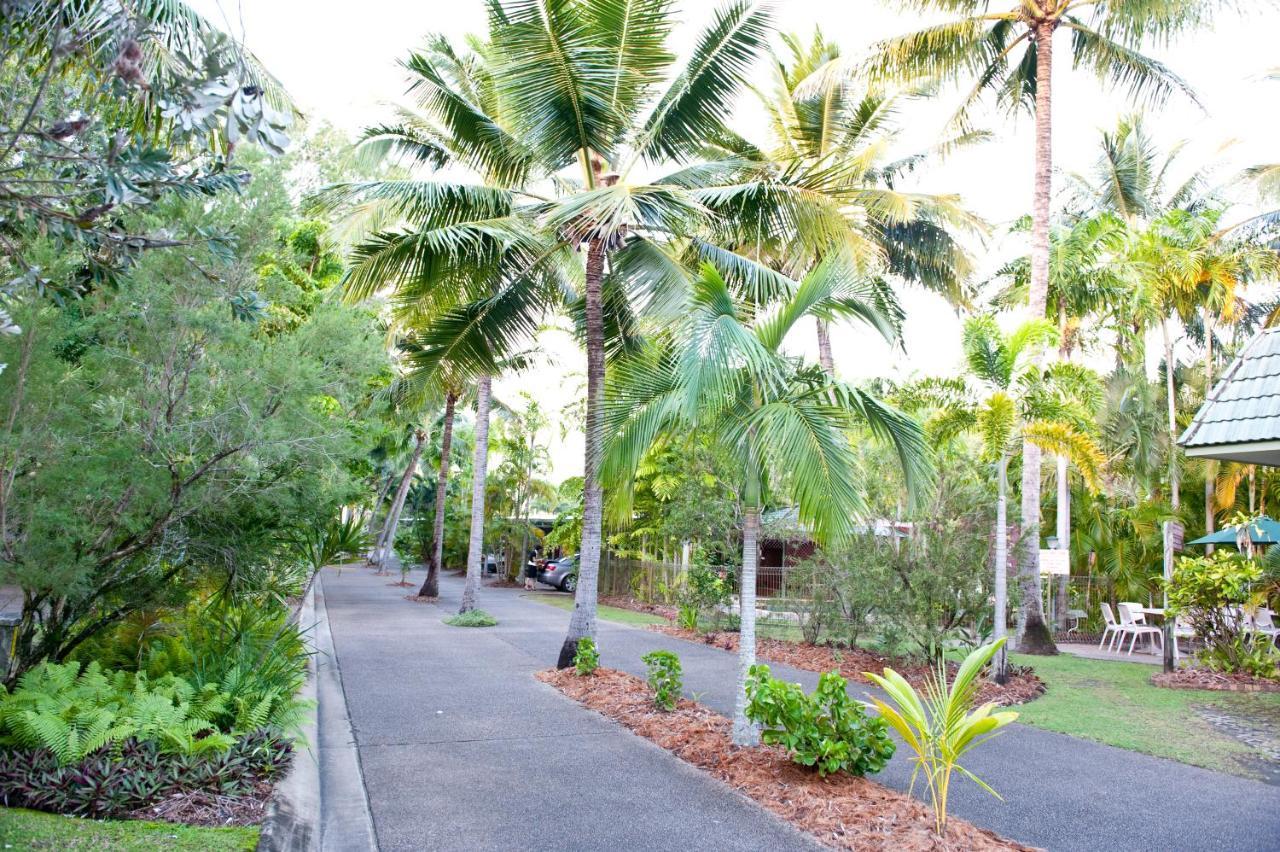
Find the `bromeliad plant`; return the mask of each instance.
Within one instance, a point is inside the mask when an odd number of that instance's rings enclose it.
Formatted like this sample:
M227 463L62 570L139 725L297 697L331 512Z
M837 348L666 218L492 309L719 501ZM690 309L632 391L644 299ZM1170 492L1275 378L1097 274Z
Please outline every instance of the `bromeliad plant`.
M1007 640L1001 639L971 652L960 666L952 683L947 685L945 662L940 664L935 674L927 681L923 696L896 671L887 667L882 675L863 673L888 693L893 706L878 698L872 699L882 717L902 738L915 753L911 788L920 772L924 773L934 812L938 836L945 836L949 790L953 771L957 770L996 797L1001 798L991 787L959 764L959 760L970 750L988 740L1001 728L1016 720L1018 714L1010 711L994 712L996 706L993 701L974 708L979 675Z

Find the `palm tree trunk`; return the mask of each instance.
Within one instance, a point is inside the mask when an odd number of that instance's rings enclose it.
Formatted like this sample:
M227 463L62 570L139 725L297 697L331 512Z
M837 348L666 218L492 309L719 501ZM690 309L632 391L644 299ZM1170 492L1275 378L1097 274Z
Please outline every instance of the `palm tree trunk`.
M602 489L598 481L603 439L603 415L605 367L604 336L601 293L605 259L604 246L596 240L588 243L585 276L585 308L587 363L587 401L585 417L584 497L581 544L575 601L566 638L558 655L557 668L566 668L573 664L579 638L596 636L598 578L602 541Z
M1031 273L1028 312L1029 320L1043 320L1046 311L1049 276L1049 234L1052 181L1052 44L1056 21L1046 21L1037 25L1035 36L1037 59L1035 131L1035 168L1031 254ZM1041 450L1029 441L1023 441L1021 557L1019 575L1021 595L1018 623L1019 648L1027 653L1054 654L1057 650L1044 619L1039 564L1041 513Z
M367 523L366 528L366 535L372 536L377 525L377 518L380 511L395 480L394 473L385 477L374 506Z
M758 556L758 539L760 527L760 506L746 506L744 510L743 549L739 602L740 622L737 681L732 733L734 744L738 746L753 746L758 743L759 731L746 717L746 685L750 670L756 663L755 617L756 613L756 583Z
M820 365L827 374L833 378L835 378L834 363L831 345L829 324L824 320L818 319L816 323L817 327L818 356Z
M997 465L998 485L995 543L993 641L998 641L1007 636L1007 608L1008 549L1007 493L1008 489L1008 455L1003 455ZM1007 681L1008 672L1006 647L1002 646L993 661L993 671L996 682L1002 684Z
M1180 507L1180 488L1177 456L1176 393L1174 375L1173 346L1168 327L1168 320L1164 318L1161 322L1161 327L1165 357L1167 406L1169 439L1168 458L1168 470L1171 508L1176 512Z
M396 531L405 500L425 442L426 434L424 430L419 429L414 432L415 447L403 474L384 527L376 548L374 562L378 567L380 572L384 569L387 550L394 546Z
M1213 460L1205 459L1204 490L1206 536L1214 533L1216 524L1214 505L1217 465ZM1213 330L1212 315L1208 304L1202 307L1205 339L1205 393L1207 398L1212 391L1213 373ZM1209 543L1206 547L1206 554L1212 554L1215 547Z
M491 376L480 376L477 382L477 390L474 457L473 464L473 489L471 505L471 521L466 576L459 614L475 609L484 561L483 540L485 517L485 495L487 476L489 418L491 399Z
M418 593L420 597L438 597L439 591L438 579L442 565L444 528L447 494L447 485L450 467L450 458L455 410L458 395L452 391L447 394L443 420L439 467L433 524L432 551L427 567L427 574L423 584Z
M1056 458L1057 473L1056 480L1057 497L1056 502L1056 534L1059 549L1070 551L1071 519L1071 499L1069 475L1069 463L1067 457L1059 454ZM1067 627L1066 612L1069 594L1070 578L1068 574L1058 577L1055 610L1055 622L1057 629L1062 630Z

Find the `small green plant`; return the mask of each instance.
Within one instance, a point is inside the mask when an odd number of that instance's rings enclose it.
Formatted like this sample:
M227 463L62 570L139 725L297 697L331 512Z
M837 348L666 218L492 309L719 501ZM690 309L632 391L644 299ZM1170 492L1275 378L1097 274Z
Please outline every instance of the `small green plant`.
M679 658L675 653L663 650L647 653L641 658L647 667L649 685L654 691L654 705L664 712L674 710L682 689L682 670Z
M578 641L574 660L576 672L579 676L590 676L598 669L600 661L599 653L594 640L590 637L581 637Z
M730 599L732 590L724 577L708 566L699 562L694 562L674 590L673 597L678 609L677 622L681 628L695 631L699 629L699 618L708 615L717 626L721 615L720 607Z
M449 625L457 627L490 627L495 626L499 623L496 618L484 611L476 609L456 614L443 622Z
M974 709L979 674L1006 640L1002 639L972 651L961 664L952 683L948 688L945 665L941 664L926 684L923 697L894 669L886 668L882 675L863 673L888 693L893 706L877 698L872 699L881 715L915 753L911 788L920 772L924 773L934 811L936 831L940 837L945 835L949 787L953 770L958 770L992 795L1001 798L992 788L958 763L969 750L989 740L998 730L1017 719L1017 712L994 712L996 705L992 701Z
M822 674L815 692L807 696L800 686L772 677L768 665L756 665L751 668L747 686L748 705L745 713L749 719L762 726L762 738L765 743L784 746L797 764L817 769L820 776L842 771L860 776L881 771L895 752L895 745L888 733L888 725L883 719L868 717L862 703L848 696L846 680L834 671Z

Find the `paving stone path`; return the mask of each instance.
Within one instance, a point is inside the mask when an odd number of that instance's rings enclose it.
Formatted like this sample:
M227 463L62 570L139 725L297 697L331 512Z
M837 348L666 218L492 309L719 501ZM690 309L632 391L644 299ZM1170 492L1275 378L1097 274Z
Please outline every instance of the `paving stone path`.
M727 787L534 679L532 674L554 662L567 625L568 612L527 598L518 590L484 588L480 605L499 619L499 627L483 629L450 628L441 620L456 611L462 581L442 576L440 604L411 604L391 578L358 569L325 573L320 588L380 850L814 849L814 843ZM969 767L1003 793L1003 803L962 780L952 792L952 813L1031 845L1057 850L1274 850L1280 848L1280 788L1016 724L971 757ZM722 650L604 621L600 624L602 664L643 675L642 654L658 648L674 650L682 659L686 693L726 715L732 709L734 657ZM911 767L902 749L878 780L905 791ZM774 665L774 673L812 689L816 674Z

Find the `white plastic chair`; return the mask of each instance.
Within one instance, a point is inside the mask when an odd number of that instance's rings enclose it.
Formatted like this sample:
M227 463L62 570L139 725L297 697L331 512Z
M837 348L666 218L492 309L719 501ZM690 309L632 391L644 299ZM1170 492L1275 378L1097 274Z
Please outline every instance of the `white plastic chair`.
M1274 622L1274 614L1269 608L1261 607L1255 613L1252 619L1253 622L1252 631L1265 635L1274 642L1280 634L1280 629Z
M1196 633L1189 620L1184 616L1176 616L1174 624L1174 648L1176 657L1180 656L1180 652L1179 639L1185 639L1193 640L1196 636Z
M1153 652L1157 641L1162 651L1163 647L1163 631L1157 627L1145 624L1145 614L1141 612L1141 605L1131 602L1120 602L1118 606L1121 628L1121 648L1123 644L1123 636L1128 635L1132 637L1128 654L1132 655L1138 639L1144 636L1153 638L1152 646Z
M1100 606L1104 622L1104 630L1098 646L1100 651L1106 642L1108 650L1111 650L1111 646L1122 634L1122 630L1121 626L1117 621L1110 605L1103 601ZM1107 640L1110 635L1110 641Z

